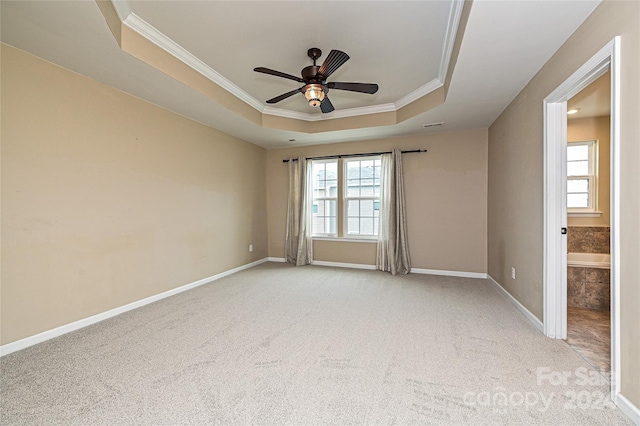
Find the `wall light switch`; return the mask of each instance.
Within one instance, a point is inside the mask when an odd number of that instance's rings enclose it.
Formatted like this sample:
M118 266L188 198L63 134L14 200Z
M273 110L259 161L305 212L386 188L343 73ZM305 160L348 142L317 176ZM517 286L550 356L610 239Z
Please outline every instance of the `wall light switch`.
M253 252L254 248L255 247L251 244L250 246L249 244L249 252Z
M516 278L516 271L515 267L512 267L511 270L511 278L515 280Z

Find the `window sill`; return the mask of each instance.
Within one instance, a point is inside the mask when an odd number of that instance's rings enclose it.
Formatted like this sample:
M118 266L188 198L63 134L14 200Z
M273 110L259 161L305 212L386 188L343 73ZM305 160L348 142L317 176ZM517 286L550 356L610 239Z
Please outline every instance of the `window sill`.
M377 243L377 237L370 238L360 237L323 237L315 236L311 238L315 241L326 241L339 242L360 243Z
M594 218L598 218L602 216L603 212L597 211L587 211L583 212L573 211L574 212L571 211L567 212L568 217L575 217Z

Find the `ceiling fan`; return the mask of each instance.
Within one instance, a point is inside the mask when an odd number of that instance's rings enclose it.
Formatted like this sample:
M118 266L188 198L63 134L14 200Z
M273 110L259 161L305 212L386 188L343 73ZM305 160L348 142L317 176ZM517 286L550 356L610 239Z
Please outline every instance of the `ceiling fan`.
M310 106L315 107L320 107L322 113L328 113L334 111L334 107L327 96L329 89L341 90L372 94L376 93L378 89L378 84L347 82L326 82L327 78L348 60L349 56L344 52L337 50L331 50L331 51L321 66L316 65L316 61L322 54L321 50L317 48L310 48L307 53L309 57L313 60L313 64L304 68L301 73L302 78L278 71L262 67L253 68L255 72L263 73L293 80L304 84L304 86L265 101L270 104L279 102L297 93L303 93Z

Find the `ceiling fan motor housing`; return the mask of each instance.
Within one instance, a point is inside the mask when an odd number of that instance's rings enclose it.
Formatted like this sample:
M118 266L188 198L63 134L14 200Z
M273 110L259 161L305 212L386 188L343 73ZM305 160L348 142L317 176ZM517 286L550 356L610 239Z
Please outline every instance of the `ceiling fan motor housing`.
M318 74L320 67L316 65L312 65L304 68L301 73L303 80L307 83L312 83L323 84L325 79L322 75Z

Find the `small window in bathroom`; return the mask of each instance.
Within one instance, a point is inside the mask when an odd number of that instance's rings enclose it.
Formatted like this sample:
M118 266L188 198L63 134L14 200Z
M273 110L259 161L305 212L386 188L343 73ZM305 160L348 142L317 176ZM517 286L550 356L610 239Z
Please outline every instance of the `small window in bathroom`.
M596 140L591 141L569 142L567 148L567 209L569 213L586 212L594 212L596 209L596 163L597 159L596 152Z

